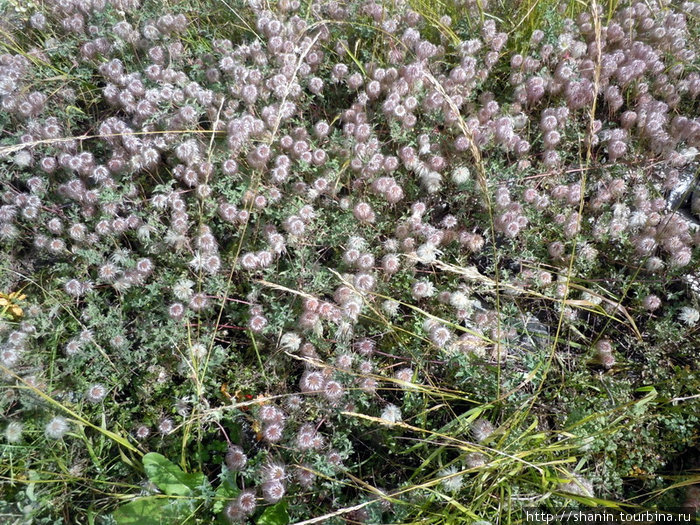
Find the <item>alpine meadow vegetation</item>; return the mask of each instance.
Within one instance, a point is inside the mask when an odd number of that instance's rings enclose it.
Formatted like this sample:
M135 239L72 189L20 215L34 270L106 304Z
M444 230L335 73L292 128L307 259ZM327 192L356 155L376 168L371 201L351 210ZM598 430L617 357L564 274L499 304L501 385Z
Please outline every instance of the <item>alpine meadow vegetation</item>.
M0 522L11 524L428 524L497 524L521 521L525 508L700 509L700 3L674 0L347 0L0 0Z

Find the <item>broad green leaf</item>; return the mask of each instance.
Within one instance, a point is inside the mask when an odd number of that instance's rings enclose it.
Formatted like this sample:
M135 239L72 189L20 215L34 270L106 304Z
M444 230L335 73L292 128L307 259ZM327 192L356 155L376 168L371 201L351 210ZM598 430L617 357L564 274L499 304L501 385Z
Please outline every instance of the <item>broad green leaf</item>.
M215 500L213 506L214 513L217 514L223 510L229 500L232 500L238 497L240 490L230 479L226 478L221 482L220 486L216 489Z
M287 525L290 520L287 510L287 502L281 502L265 509L265 510L258 519L256 523L258 525Z
M135 500L120 507L112 514L118 525L178 525L181 521L176 508L172 506L172 500L168 498L152 497L144 497Z
M203 484L205 476L201 473L185 473L176 465L162 455L157 453L149 453L144 456L143 461L144 468L150 480L167 495L186 496L191 495L197 487Z

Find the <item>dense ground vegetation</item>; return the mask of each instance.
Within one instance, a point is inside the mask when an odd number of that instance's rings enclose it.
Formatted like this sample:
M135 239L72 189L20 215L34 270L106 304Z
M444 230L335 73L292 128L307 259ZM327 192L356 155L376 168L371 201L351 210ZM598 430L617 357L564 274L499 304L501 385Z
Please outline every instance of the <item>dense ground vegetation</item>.
M313 523L498 523L518 519L524 507L605 506L624 508L699 507L700 190L697 153L700 146L700 4L689 2L541 2L254 0L47 0L0 4L0 399L2 442L0 515L10 523Z

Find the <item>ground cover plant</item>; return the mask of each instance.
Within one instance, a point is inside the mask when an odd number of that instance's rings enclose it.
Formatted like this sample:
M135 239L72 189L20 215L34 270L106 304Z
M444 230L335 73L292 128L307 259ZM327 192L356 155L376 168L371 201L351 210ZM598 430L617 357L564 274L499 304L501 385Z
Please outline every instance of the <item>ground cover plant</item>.
M265 525L296 523L497 523L521 520L525 508L699 508L700 190L697 153L700 146L700 4L689 2L438 1L194 0L34 0L0 3L0 336L1 523L254 523Z

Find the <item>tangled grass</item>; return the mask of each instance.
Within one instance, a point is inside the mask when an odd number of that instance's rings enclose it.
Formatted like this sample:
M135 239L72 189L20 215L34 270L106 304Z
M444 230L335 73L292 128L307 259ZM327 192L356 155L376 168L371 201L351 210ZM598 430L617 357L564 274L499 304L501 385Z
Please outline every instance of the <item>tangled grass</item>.
M632 511L651 507L698 509L698 400L700 189L698 182L700 5L690 2L521 2L514 6L477 0L380 2L191 0L175 4L150 0L50 0L0 6L0 200L0 314L3 512L9 523L330 523L499 523L522 519L524 509L599 506Z

